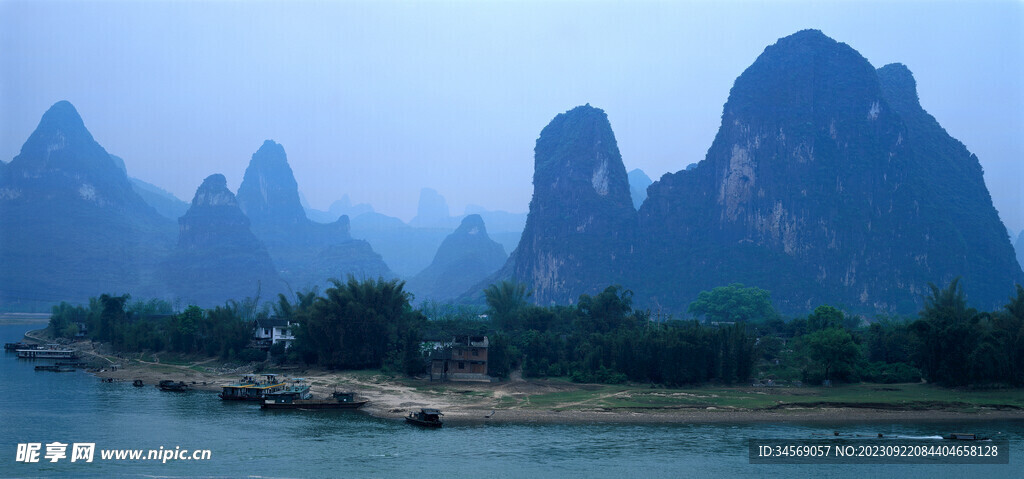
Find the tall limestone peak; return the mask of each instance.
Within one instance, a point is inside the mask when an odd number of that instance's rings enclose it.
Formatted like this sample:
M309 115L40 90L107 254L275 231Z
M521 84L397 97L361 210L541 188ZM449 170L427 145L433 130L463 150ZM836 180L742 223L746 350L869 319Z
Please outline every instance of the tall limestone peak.
M502 267L507 258L504 248L489 237L482 217L476 213L466 216L455 231L446 237L438 249L432 263L408 282L408 289L420 300L429 299L440 301L453 299Z
M476 213L464 217L459 227L443 241L434 258L434 264L446 264L456 262L467 256L479 257L484 263L484 273L476 279L481 279L488 274L492 273L502 266L507 256L502 246L489 237L482 217ZM456 293L462 293L466 288L460 288Z
M48 109L15 158L3 167L4 173L0 179L0 272L0 306L14 308L34 308L58 298L81 302L101 292L128 292L138 295L158 295L161 288L155 276L157 259L173 244L174 227L171 221L160 216L134 192L124 171L94 139L72 104L62 100Z
M253 155L238 191L237 201L240 208L250 220L253 233L262 241L277 267L282 278L296 291L327 284L329 278L344 278L350 274L359 277L387 277L392 274L381 258L365 241L351 239L349 217L343 215L331 224L316 223L308 219L303 208L297 185L283 146L268 139Z
M575 301L581 293L595 294L610 284L620 283L635 229L636 213L631 200L627 175L610 123L604 111L587 104L558 115L542 130L535 147L534 191L526 224L519 244L498 276L529 284L534 291L534 300L540 303Z
M532 202L544 203L553 199L562 199L569 192L585 195L580 201L568 205L570 209L585 208L594 204L612 209L611 213L622 213L623 199L629 199L628 179L611 126L604 111L587 104L558 115L543 129L535 147L534 195Z
M92 136L75 107L69 101L60 101L51 106L43 115L37 127L23 145L20 152L8 166L9 189L24 200L41 199L90 203L101 208L126 210L134 214L149 217L155 214L132 189L125 171Z
M70 102L63 100L51 106L43 115L37 127L23 145L21 152L11 163L15 165L40 169L69 168L89 172L96 170L102 171L110 169L116 169L116 165L91 135L78 112Z
M485 236L487 235L485 222L480 214L468 214L463 219L454 234L459 234L469 236Z
M283 146L271 140L266 140L258 150L253 154L238 190L238 202L245 214L257 225L272 224L280 226L307 222L307 218L299 196L297 183L288 162Z
M808 120L816 125L830 125L833 119L839 122L835 127L842 130L844 122L864 122L875 120L885 113L874 68L863 56L846 44L837 42L817 30L804 30L784 38L766 49L735 81L723 113L723 126L737 121L744 125L755 126L746 122L754 119L769 120L770 125L789 126L790 131L782 131L787 135L805 135Z
M164 265L165 278L176 298L202 306L212 306L231 299L238 300L248 297L255 297L258 292L266 298L284 290L270 256L264 246L251 231L249 220L241 210L235 196L227 187L225 177L219 173L206 178L196 192L189 210L179 220L179 235L178 248Z
M450 227L452 220L446 199L438 192L431 188L422 188L420 194L417 209L417 215L410 221L410 225L416 227L434 228L441 227Z
M648 189L649 196L639 212L642 259L636 278L637 289L648 297L637 300L681 310L702 290L737 282L770 290L780 310L800 314L828 301L856 310L916 311L929 282L943 283L963 274L965 287L974 282L979 289L967 293L986 307L994 295L1007 296L1002 286L982 290L995 284L973 273L972 261L990 266L1002 262L1002 254L986 259L990 248L963 248L962 214L948 215L931 206L951 202L958 176L935 166L964 161L951 149L926 160L921 144L927 136L914 134L915 127L895 105L917 104L916 99L893 100L876 70L857 51L814 30L795 33L768 47L736 81L723 108L722 124L705 159L692 169L665 176ZM988 219L990 202L970 200L967 208ZM895 91L912 92L904 74L902 81L894 81ZM998 284L1009 282L1015 276L1002 267ZM987 198L987 192L971 187L973 199ZM986 244L991 238L991 224L983 229Z
M184 216L179 219L179 247L187 249L208 247L227 240L247 248L258 249L262 247L250 229L250 220L242 211L235 196L227 187L225 177L221 174L214 174L207 177L196 191L190 207Z

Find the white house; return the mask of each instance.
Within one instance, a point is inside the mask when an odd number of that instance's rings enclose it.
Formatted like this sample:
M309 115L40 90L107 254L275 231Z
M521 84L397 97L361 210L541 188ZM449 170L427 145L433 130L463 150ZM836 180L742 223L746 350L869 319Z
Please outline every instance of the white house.
M258 345L268 350L271 346L280 342L284 342L286 348L290 347L295 339L294 332L294 328L299 323L294 323L288 320L275 318L256 319L253 325L254 331L253 336Z

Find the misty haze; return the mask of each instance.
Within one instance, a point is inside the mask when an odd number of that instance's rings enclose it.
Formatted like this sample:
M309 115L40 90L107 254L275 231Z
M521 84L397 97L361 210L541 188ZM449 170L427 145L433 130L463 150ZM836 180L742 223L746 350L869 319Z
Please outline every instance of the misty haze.
M1006 426L993 441L1024 440L1024 183L1023 8L1020 3L956 4L677 3L105 2L0 2L0 279L0 312L47 327L29 333L0 321L17 357L45 354L83 359L40 371L90 370L109 385L157 383L161 392L220 393L221 400L257 399L264 409L364 408L359 425L328 415L326 432L365 440L360 457L379 457L378 436L424 444L396 423L439 429L493 423L539 429L507 435L545 450L504 459L511 471L538 454L576 474L634 471L633 455L676 475L675 463L624 446L608 459L550 452L577 433L542 425L704 425L733 449L729 433L757 439L823 435L946 441L986 441L985 433L933 434L931 421L957 420L967 428ZM289 425L298 476L328 475L299 415L260 418ZM407 476L417 470L409 455L395 468L352 460L332 474ZM234 474L244 451L225 445L226 461L172 470L172 475ZM727 466L693 465L727 475L755 463L737 448ZM441 447L431 467L480 461ZM636 433L610 426L608 444L627 442ZM23 463L28 422L13 428ZM24 391L43 380L11 368ZM786 476L819 476L823 470L792 467ZM249 420L240 407L220 429ZM671 443L681 433L671 428L651 433ZM74 384L78 395L95 396L95 384ZM177 426L159 426L185 441L194 439ZM743 433L721 432L722 423L746 425ZM225 422L198 402L189 409ZM170 399L145 389L150 405Z

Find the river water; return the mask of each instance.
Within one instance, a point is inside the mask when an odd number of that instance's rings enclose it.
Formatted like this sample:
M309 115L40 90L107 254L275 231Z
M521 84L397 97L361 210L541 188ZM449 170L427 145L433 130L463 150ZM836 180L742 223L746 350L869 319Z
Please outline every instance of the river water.
M128 383L103 383L87 373L35 372L33 363L6 353L0 360L4 388L0 397L0 476L173 477L217 476L242 477L413 477L475 478L490 477L755 477L911 477L966 476L987 478L1024 477L1024 421L913 422L909 423L623 425L507 425L493 424L426 430L356 412L263 411L255 404L222 402L211 392L164 393L151 385L137 388ZM844 434L929 436L955 430L1005 436L1010 442L1010 465L881 465L859 464L762 465L749 463L747 441L751 438L808 439L835 430ZM102 460L100 449L162 449L210 450L210 460ZM17 462L18 444L42 443L39 463ZM94 462L71 461L73 443L95 443ZM25 331L41 325L0 325L0 341L17 341ZM68 443L67 457L54 462L45 459L46 443Z

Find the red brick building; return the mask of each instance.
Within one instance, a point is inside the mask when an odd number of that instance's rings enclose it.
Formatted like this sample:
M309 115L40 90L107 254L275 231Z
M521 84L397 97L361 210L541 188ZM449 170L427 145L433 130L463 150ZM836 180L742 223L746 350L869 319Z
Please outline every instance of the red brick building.
M449 346L437 351L431 356L430 373L431 380L439 380L492 381L493 379L488 374L487 364L488 358L488 340L486 336L456 336Z

